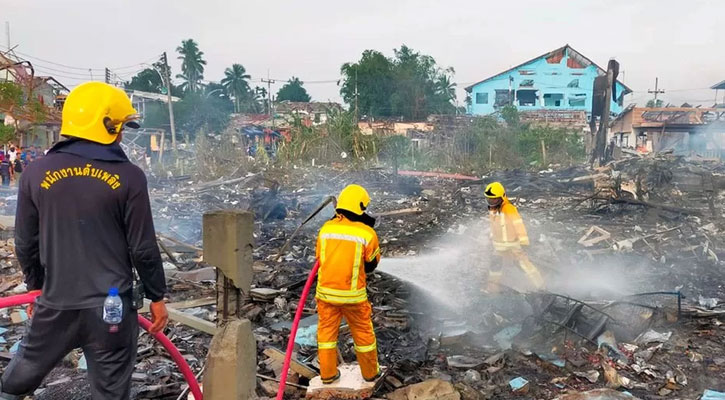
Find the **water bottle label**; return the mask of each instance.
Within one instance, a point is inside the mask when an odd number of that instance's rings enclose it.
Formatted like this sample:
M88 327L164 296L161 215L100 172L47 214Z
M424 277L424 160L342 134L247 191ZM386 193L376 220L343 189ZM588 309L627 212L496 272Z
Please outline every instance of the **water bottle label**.
M119 330L119 325L114 324L109 326L109 333L117 333Z

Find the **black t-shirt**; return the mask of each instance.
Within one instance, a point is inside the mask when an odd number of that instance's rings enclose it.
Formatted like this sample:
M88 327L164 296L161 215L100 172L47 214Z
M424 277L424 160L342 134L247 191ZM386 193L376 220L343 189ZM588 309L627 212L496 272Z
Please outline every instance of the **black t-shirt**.
M0 175L9 176L11 167L10 162L6 159L1 162L0 163Z
M101 306L110 288L117 287L121 293L130 292L132 285L132 266L136 267L148 298L153 301L161 300L166 290L165 278L155 233L144 172L129 161L117 143L107 146L85 141L74 140L58 143L45 157L27 165L19 186L15 235L16 253L29 290L42 289L44 294L37 301L46 307L59 310L83 309Z
M22 173L23 171L23 164L22 162L19 158L15 160L14 165L14 171L17 173Z

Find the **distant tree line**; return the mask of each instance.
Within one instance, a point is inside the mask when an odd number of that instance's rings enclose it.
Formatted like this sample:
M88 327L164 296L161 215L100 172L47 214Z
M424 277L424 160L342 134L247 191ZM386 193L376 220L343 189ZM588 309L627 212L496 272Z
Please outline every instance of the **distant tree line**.
M342 79L340 93L345 102L353 109L357 104L359 114L373 117L401 117L407 120L421 120L431 114L451 114L456 112L456 84L451 81L455 72L452 67L440 68L433 57L419 53L403 44L399 49L394 49L394 56L390 58L375 50L365 50L360 59L354 63L345 63L341 68Z
M361 59L354 63L346 63L341 67L342 79L339 83L341 96L351 111L356 109L359 117L395 117L410 120L420 120L431 114L450 114L456 112L456 84L452 82L454 68L440 68L434 58L402 45L390 59L376 50L367 50L362 53ZM196 41L187 38L176 49L181 65L181 73L174 75L180 84L171 86L171 94L182 99L175 106L175 119L181 131L193 135L205 125L211 132L225 129L230 113L265 113L269 109L270 95L264 87L251 85L252 78L241 63L236 63L225 69L221 83L205 83L204 76L207 62ZM142 70L125 83L125 89L159 93L166 93L166 86L160 75L172 75L163 63L157 62L152 67ZM277 91L274 101L310 102L311 98L299 78L293 77ZM162 104L147 106L145 125L151 127L164 127L168 125L168 112Z

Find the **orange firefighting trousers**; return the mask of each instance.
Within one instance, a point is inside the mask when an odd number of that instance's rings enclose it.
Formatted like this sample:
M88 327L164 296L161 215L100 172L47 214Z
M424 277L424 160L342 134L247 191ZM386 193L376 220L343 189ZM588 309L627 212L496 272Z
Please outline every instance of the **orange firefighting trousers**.
M323 380L334 378L337 373L337 342L340 324L344 316L350 329L354 342L354 346L363 377L368 380L374 378L379 372L376 341L371 318L372 307L368 301L354 304L331 304L317 299L318 318L318 353L320 365L320 375Z
M489 270L487 290L491 292L498 291L500 281L503 275L503 268L514 265L518 265L536 289L540 289L544 287L544 281L539 271L530 260L525 252L521 249L512 249L512 250L496 252L496 256Z

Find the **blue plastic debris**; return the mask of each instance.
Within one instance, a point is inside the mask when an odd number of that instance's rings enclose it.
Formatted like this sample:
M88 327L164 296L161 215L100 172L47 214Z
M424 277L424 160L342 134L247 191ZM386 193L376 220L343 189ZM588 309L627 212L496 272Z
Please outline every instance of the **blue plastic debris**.
M521 377L518 377L511 380L510 380L509 384L512 390L514 391L518 391L523 389L529 382L525 379Z
M505 328L500 331L495 335L494 334L494 339L499 346L502 350L506 350L511 348L513 338L521 332L522 327L519 323L515 325L512 325Z
M309 326L299 328L295 339L295 343L301 345L313 347L317 347L317 323Z
M18 341L11 347L9 351L11 354L15 354L18 350L21 342L19 341Z
M6 328L0 327L0 335L1 335L7 332L9 330Z
M564 368L566 364L565 360L562 359L552 353L536 353L536 354L540 359L548 362L558 367L563 368Z
M84 353L79 360L78 363L78 369L83 370L87 370L87 361Z
M705 390L702 397L701 396L701 400L725 400L725 393L723 392L719 392L711 390Z

